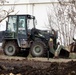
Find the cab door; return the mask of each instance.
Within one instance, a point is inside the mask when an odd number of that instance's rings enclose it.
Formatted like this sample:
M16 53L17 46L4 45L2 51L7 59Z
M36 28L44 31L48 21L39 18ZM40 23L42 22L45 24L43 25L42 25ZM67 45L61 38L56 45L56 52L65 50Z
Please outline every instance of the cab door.
M27 32L26 27L27 27L26 24L27 23L26 20L26 16L24 16L20 15L19 17L18 15L18 42L20 47L22 47L23 43L25 48L25 45L27 41L27 34L26 30Z

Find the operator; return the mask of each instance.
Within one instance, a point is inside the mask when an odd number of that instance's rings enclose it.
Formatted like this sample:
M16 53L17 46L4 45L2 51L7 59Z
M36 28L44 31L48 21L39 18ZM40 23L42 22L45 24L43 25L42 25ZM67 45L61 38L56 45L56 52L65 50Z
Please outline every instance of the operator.
M24 20L20 20L19 26L20 28L24 28Z

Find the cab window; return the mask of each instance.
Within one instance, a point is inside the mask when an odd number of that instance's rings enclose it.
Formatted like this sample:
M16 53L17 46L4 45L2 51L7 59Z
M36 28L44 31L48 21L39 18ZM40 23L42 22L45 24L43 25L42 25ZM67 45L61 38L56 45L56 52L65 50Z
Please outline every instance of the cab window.
M18 33L20 33L25 34L26 28L25 16L19 16L18 23Z
M25 30L25 16L19 16L19 28L17 29L21 30Z
M8 19L8 25L7 30L10 31L16 32L17 28L17 16L9 16Z

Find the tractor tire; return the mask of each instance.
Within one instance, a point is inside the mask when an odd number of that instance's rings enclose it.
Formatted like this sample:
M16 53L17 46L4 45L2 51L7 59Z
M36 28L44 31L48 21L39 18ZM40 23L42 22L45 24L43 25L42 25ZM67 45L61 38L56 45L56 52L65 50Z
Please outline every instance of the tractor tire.
M45 53L45 47L43 42L41 41L37 41L32 44L30 52L33 57L43 57Z
M9 56L13 56L17 54L15 53L17 53L19 49L18 45L14 42L7 42L5 45L4 50L4 54Z

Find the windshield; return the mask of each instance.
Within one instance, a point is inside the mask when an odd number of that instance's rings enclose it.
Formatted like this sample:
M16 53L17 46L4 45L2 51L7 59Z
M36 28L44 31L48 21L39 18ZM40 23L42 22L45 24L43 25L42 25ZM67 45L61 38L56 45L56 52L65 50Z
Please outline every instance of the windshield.
M28 30L32 30L30 29L34 28L34 23L35 25L34 20L35 19L27 19L27 26Z
M17 26L16 28L17 24L16 26L17 19L17 16L9 16L7 29L9 31L17 32L16 31Z

